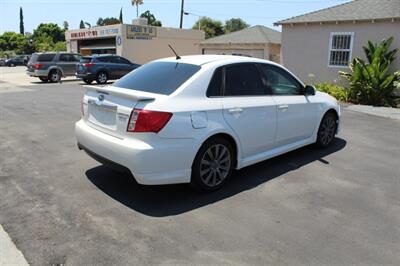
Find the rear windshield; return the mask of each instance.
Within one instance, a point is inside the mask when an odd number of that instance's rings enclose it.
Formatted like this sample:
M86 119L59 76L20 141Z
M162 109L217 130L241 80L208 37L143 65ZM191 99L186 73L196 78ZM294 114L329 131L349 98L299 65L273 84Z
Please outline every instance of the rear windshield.
M92 59L91 57L83 57L80 59L80 63L90 63Z
M202 67L195 65L183 63L167 62L151 62L153 63L146 64L138 68L134 71L125 76L114 84L114 86L129 89L159 94L168 95L172 93L197 72Z
M55 54L38 54L36 60L38 62L48 62L53 60L55 56Z

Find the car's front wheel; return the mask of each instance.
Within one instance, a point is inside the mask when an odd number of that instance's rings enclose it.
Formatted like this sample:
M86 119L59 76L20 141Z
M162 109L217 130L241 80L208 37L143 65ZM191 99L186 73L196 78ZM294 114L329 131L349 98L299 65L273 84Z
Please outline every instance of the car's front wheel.
M191 186L202 191L211 191L216 190L223 186L224 184L231 175L233 171L235 154L231 144L226 139L219 137L215 137L205 142L198 152L192 165Z
M320 126L318 132L317 140L316 142L317 146L324 148L329 146L332 142L334 139L336 133L337 125L337 119L335 114L331 112L327 112L329 113L325 114L320 124Z

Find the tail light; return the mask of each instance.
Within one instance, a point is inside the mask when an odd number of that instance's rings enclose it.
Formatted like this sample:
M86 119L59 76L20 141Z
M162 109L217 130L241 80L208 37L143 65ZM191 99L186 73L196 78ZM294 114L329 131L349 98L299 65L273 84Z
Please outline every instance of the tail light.
M32 66L37 70L42 69L40 68L44 65L37 63Z
M83 66L87 68L93 67L95 64L93 63L84 63Z
M128 125L127 130L129 132L152 132L157 133L168 123L172 116L172 113L156 111L138 109L134 109L131 114Z

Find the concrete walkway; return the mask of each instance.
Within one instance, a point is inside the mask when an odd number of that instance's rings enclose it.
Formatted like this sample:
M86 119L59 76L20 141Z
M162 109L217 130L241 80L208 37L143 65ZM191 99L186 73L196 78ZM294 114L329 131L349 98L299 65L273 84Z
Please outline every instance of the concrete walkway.
M350 110L377 116L400 120L400 108L379 107L370 106L362 105L350 105L346 107L345 108Z
M0 224L0 266L27 266L29 265L25 259L23 255L17 248L8 235L4 230L2 226Z

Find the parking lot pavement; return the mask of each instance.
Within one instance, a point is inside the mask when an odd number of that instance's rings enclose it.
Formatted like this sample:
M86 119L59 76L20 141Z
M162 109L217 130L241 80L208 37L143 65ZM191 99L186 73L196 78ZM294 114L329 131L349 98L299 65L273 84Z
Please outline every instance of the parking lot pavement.
M74 265L124 265L131 264L272 264L276 265L311 264L400 264L400 172L399 168L400 148L400 122L395 120L367 115L344 109L342 131L331 148L324 150L307 147L238 171L225 188L210 194L200 194L191 190L185 185L146 187L137 185L132 178L114 172L100 165L77 149L74 134L74 122L80 118L80 101L83 91L79 81L57 84L46 84L42 86L25 86L26 91L17 91L0 94L0 222L31 265L61 264Z

